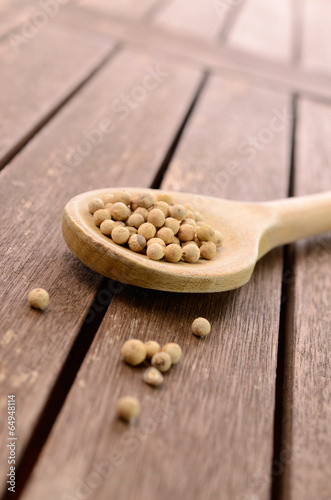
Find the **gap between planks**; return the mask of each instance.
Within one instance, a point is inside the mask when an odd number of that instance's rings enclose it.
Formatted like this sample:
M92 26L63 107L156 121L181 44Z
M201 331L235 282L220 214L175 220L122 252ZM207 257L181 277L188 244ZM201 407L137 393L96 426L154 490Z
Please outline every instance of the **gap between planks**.
M16 498L20 497L37 461L42 449L63 406L80 368L88 352L114 296L123 290L127 285L104 278L87 313L83 323L60 371L39 418L36 423L17 467L16 478ZM208 73L204 73L186 113L160 166L150 187L156 189L160 187L165 173L173 157L186 125L192 114L208 79ZM116 291L110 295L105 303L100 304L99 298L103 291L112 289ZM12 498L12 494L7 490L1 495L0 500L8 500ZM87 321L91 314L93 314L93 321Z

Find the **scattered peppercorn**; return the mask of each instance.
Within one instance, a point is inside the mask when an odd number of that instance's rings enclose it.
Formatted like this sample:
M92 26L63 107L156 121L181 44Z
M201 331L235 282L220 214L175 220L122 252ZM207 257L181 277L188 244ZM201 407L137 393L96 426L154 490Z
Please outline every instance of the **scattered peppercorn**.
M93 217L94 221L97 226L100 226L103 221L109 219L111 219L111 215L109 211L104 209L100 209L96 211L95 211L93 215Z
M145 345L142 341L135 339L130 339L124 343L121 350L121 354L124 361L133 366L135 366L143 362L146 358L146 349Z
M170 355L168 353L164 352L159 352L155 354L154 355L151 361L152 365L156 368L162 373L168 371L172 364Z
M134 397L130 396L124 396L117 401L116 408L118 416L124 420L128 422L135 417L139 416L140 410L140 404L138 399Z
M144 222L138 229L138 234L142 236L147 240L148 240L154 237L156 233L156 229L154 225L148 222Z
M164 378L162 374L157 368L153 367L149 367L144 373L143 378L144 381L148 384L152 386L158 386L163 383L164 379Z
M139 252L143 250L144 249L146 245L146 241L144 237L138 234L135 234L129 237L128 244L130 249L135 252Z
M211 241L214 236L214 231L212 227L207 225L201 225L197 230L197 236L200 241L207 242Z
M125 227L117 226L118 227L114 227L113 232L112 230L111 236L114 242L118 244L123 244L127 242L129 240L130 236L129 230Z
M124 203L120 202L117 202L112 205L110 212L112 218L117 221L126 221L129 217L131 213L131 211Z
M161 352L165 352L166 353L170 356L172 364L174 364L178 363L182 355L182 351L180 346L176 343L166 343L162 348Z
M160 228L164 225L165 221L165 216L162 210L155 208L149 212L148 219L147 219L149 224L150 223L155 226L156 229Z
M180 221L184 220L186 217L187 210L186 209L184 206L177 204L178 205L171 206L170 209L170 216Z
M200 250L198 246L193 242L188 243L190 244L185 245L183 249L182 250L182 256L184 261L186 262L193 263L198 261L200 257Z
M171 230L175 236L177 234L180 228L180 221L171 217L167 217L165 220L164 226L167 228L171 229Z
M172 230L166 227L162 227L157 233L157 237L163 240L164 241L166 245L171 243L173 242L174 234Z
M194 320L192 324L192 333L197 336L202 338L206 336L210 333L211 329L211 326L208 320L204 318L200 317Z
M48 305L49 301L49 295L47 291L41 288L37 288L32 290L31 290L28 295L28 301L31 307L42 310Z

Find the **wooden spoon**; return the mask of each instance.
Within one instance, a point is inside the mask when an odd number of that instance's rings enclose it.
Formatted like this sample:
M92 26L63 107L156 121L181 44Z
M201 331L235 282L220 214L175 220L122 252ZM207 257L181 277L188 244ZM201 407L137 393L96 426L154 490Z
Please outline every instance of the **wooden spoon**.
M64 209L62 229L65 241L75 256L90 268L107 277L136 286L167 291L196 293L207 292L219 292L238 288L249 281L257 261L268 252L275 247L293 242L299 239L331 230L331 192L308 196L263 203L238 202L186 193L170 192L175 203L192 203L204 217L206 223L221 231L224 236L224 245L219 249L215 258L211 261L201 260L194 264L181 262L174 264L163 261L154 261L143 255L116 244L109 238L103 235L99 228L95 226L93 219L86 206L91 199L124 189L134 196L143 192L152 192L156 194L163 191L138 188L110 188L84 193L70 200Z

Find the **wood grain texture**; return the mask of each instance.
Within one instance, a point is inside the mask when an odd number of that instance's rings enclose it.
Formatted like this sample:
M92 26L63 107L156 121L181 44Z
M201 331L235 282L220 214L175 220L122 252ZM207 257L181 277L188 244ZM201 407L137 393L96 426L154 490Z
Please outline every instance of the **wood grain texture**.
M157 5L160 0L139 0L139 3L135 0L79 0L79 5L86 7L92 10L100 12L106 15L117 15L129 18L138 19L143 17L149 12L151 8Z
M123 51L107 64L35 138L0 175L0 192L3 205L2 216L3 236L1 263L2 287L1 312L1 420L5 419L7 393L15 392L21 417L19 422L20 445L17 458L19 459L33 427L37 422L48 394L88 311L100 283L100 276L93 273L71 256L61 236L61 218L65 203L75 194L105 185L149 185L153 180L184 117L200 81L200 73L162 61L160 70L167 73L154 89L146 93L144 100L133 102L136 106L125 116L114 109L122 95L131 94L143 81L151 83L151 79L143 80L148 72L156 69L160 61L132 51ZM50 291L51 303L43 314L29 308L26 297L29 290L40 285ZM1 471L6 463L6 450L3 446L0 457ZM6 426L1 426L1 439L5 440L7 432ZM105 132L99 145L100 133L101 129ZM105 128L106 118L108 125L107 134Z
M91 498L100 500L112 498L139 499L147 498L176 499L204 498L210 500L251 498L256 494L260 500L269 498L273 436L273 419L275 378L282 270L282 253L276 250L259 263L251 282L241 289L230 293L194 296L148 291L128 286L112 302L66 401L23 496L23 500L38 499L78 498L83 491ZM245 81L235 81L213 77L207 85L197 105L163 183L164 189L190 190L200 193L210 185L215 186L216 195L251 200L285 196L287 189L289 134L289 123L271 144L257 155L254 162L245 165L237 147L252 133L256 133L269 122L273 107L281 108L289 103L285 95L250 87ZM183 348L183 360L167 374L164 385L157 391L142 382L143 367L133 369L120 361L120 346L130 337L146 340L154 339L162 343L176 340ZM135 395L141 400L142 414L138 421L130 428L115 418L115 403L118 397L127 394ZM204 340L199 340L190 333L191 321L198 316L208 317L212 324L212 333ZM239 161L243 167L239 174L232 177L226 187L215 183L230 161Z
M286 403L284 418L283 460L282 467L284 471L283 485L283 498L308 500L315 498L326 500L331 497L331 485L329 471L331 455L330 417L331 411L331 389L330 382L331 374L330 357L331 343L330 334L331 316L329 304L331 284L331 239L329 234L295 245L295 259L293 268L288 275L288 281L291 293L289 297L290 317L287 334L288 338L287 351L287 382L290 387L285 387ZM298 109L298 127L296 145L295 195L301 195L327 189L331 187L331 174L329 159L331 150L329 139L331 128L331 107L307 100L300 99Z
M229 8L222 8L222 2L217 2L201 0L196 0L193 2L190 0L173 0L164 6L153 19L153 23L172 32L178 32L196 38L200 38L212 40L216 39L225 23L230 10Z
M0 108L7 111L2 116L0 124L0 167L4 165L8 160L33 134L40 126L61 104L101 63L110 52L114 45L114 41L98 35L92 38L86 37L86 32L77 33L67 27L54 26L50 24L42 30L37 31L34 37L30 39L25 39L20 35L24 42L20 43L17 53L8 39L0 45L0 55L2 62L2 69L4 77L1 81Z
M119 19L98 15L90 10L73 8L69 7L58 15L62 22L72 26L87 28L100 33L113 36L117 39L122 40L126 43L136 45L152 53L165 53L176 59L181 64L189 64L196 68L201 68L224 74L239 75L249 78L251 83L264 85L310 96L317 96L331 101L331 89L330 80L328 76L317 73L305 71L287 63L247 52L244 47L240 49L226 45L220 45L201 38L197 39L173 32L169 32L159 27L126 19Z
M228 42L231 46L243 49L248 52L261 55L269 59L273 59L290 62L292 54L292 34L291 3L287 0L273 0L266 2L262 0L246 0L240 12L232 30L228 38Z
M301 63L303 67L307 70L330 75L331 71L330 27L331 11L331 4L326 0L305 0L302 4L302 46L301 50L302 54Z

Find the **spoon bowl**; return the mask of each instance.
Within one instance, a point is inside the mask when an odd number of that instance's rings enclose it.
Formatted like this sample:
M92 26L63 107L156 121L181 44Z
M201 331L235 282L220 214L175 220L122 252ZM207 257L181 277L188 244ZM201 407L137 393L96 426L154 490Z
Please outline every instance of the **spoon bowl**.
M134 196L146 192L160 193L165 191L139 188L122 188L118 187L87 192L73 198L67 204L64 210L62 228L64 238L72 253L89 267L104 276L129 284L145 288L176 292L202 293L219 292L237 288L248 282L253 272L256 262L271 249L279 245L292 242L299 238L331 230L331 193L264 203L255 203L231 201L188 193L166 191L172 196L174 204L192 203L204 218L205 223L220 231L224 237L224 242L213 260L200 260L193 264L184 262L172 263L151 260L145 255L133 252L129 249L115 243L108 237L101 233L87 207L91 199L124 189ZM319 220L322 212L324 216L323 221ZM305 224L301 223L305 217Z

